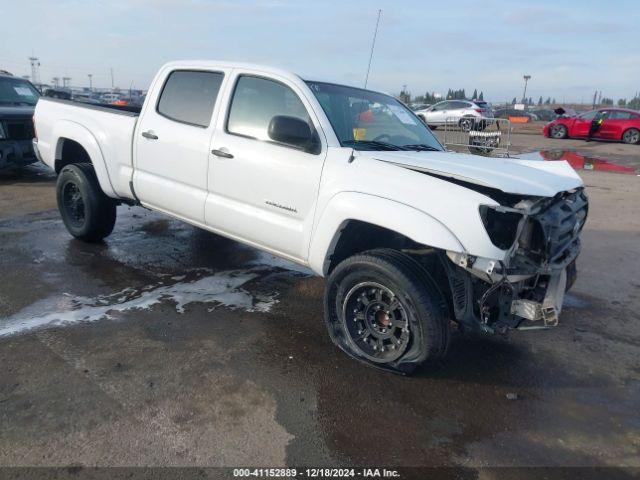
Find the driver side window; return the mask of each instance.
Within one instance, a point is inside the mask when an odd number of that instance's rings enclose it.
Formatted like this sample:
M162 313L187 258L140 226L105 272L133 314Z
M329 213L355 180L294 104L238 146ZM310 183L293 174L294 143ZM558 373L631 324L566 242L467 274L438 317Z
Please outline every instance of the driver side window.
M593 120L598 112L599 111L592 111L590 112L585 113L581 115L580 114L580 118L586 120Z
M228 114L227 129L229 133L261 140L270 140L268 133L268 127L274 116L285 116L298 118L312 126L309 114L297 94L287 86L279 82L265 78L243 75L238 78Z

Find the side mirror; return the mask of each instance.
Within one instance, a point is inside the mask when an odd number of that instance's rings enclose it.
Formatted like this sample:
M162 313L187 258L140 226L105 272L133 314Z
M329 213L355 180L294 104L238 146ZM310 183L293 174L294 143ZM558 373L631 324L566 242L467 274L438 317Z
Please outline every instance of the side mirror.
M289 116L280 115L272 117L268 127L268 135L274 141L290 145L309 151L315 147L314 135L308 123L298 118Z

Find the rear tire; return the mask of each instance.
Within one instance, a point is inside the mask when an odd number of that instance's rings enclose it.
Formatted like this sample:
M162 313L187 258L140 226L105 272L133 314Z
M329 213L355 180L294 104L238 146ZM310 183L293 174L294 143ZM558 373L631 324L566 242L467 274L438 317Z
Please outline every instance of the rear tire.
M350 257L340 263L329 276L325 293L325 319L332 341L350 356L369 365L398 373L410 374L419 364L441 358L446 354L449 342L449 324L443 295L427 271L417 262L406 254L390 249L376 249Z
M56 189L58 208L65 226L71 235L85 242L97 242L108 236L113 230L116 219L116 201L105 195L101 189L92 165L87 163L66 165L58 176Z
M640 142L640 130L639 130L635 128L630 128L623 133L622 138L623 142L629 144L639 144Z
M463 117L459 122L459 126L462 131L467 132L471 131L474 127L476 123L476 119L473 117Z

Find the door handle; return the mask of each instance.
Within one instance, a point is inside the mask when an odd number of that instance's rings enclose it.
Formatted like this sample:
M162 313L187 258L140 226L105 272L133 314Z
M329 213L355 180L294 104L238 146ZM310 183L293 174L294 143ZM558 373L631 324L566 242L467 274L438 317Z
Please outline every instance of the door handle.
M232 154L230 153L223 147L224 148L218 149L213 149L211 152L213 155L224 158L234 158Z
M158 136L153 133L154 132L150 130L148 131L143 131L141 135L145 138L153 140L157 140L158 138Z

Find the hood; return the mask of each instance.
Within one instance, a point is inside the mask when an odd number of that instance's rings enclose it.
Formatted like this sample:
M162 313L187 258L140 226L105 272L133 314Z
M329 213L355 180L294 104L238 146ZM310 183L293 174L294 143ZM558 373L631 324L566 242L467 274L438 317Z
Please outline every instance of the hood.
M34 114L35 110L35 106L24 106L22 105L18 106L6 105L0 104L0 118L5 120L10 119L21 119L25 118L27 119L31 118Z
M393 164L400 167L443 177L447 177L485 187L496 189L506 193L533 196L551 197L560 192L573 189L582 186L582 181L570 165L564 161L547 162L536 160L524 160L516 158L497 158L449 152L434 152L378 151L365 153L376 160Z

